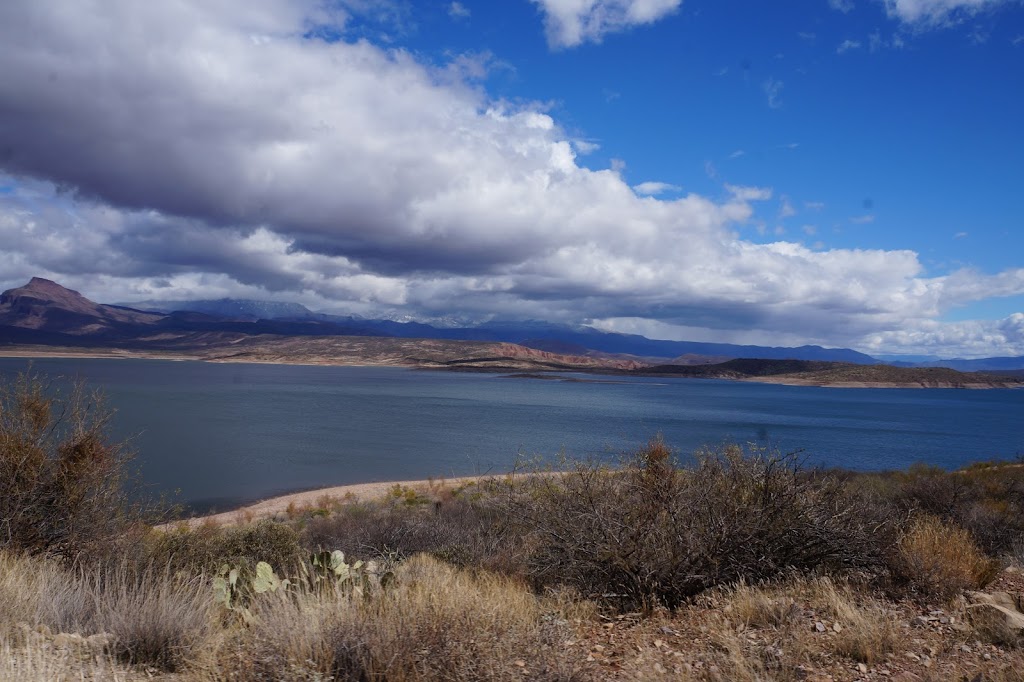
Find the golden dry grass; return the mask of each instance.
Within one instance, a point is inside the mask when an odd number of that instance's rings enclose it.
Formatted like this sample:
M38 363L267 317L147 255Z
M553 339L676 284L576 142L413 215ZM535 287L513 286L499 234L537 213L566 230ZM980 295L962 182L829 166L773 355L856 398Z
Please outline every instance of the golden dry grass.
M253 603L256 624L239 633L239 639L225 641L218 665L238 679L309 679L332 675L342 679L431 680L468 680L575 679L579 674L561 654L563 641L570 637L570 619L587 615L587 604L534 596L525 586L513 580L492 574L459 570L423 555L405 561L398 569L393 584L367 599L342 591L301 589L288 596L273 596Z
M43 639L18 642L6 637L0 637L0 678L6 682L128 682L146 677L120 666L105 655L98 656L54 645Z
M855 661L871 665L883 660L889 654L895 650L900 640L901 634L894 614L890 612L877 600L866 595L859 595L847 586L839 586L827 579L820 579L810 583L810 597L813 603L832 619L832 630L836 633L832 647L835 652Z
M999 563L989 558L982 552L966 530L945 523L935 517L923 516L915 520L899 540L896 559L897 571L915 588L927 594L949 599L964 590L983 587L994 579L1001 567Z

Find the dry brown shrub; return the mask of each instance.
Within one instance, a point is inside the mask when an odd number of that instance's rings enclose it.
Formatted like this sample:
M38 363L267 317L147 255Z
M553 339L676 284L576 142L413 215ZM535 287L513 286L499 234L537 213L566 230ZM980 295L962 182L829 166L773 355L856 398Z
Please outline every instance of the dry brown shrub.
M303 532L303 541L306 547L339 549L358 556L408 557L420 553L427 553L454 565L466 567L479 567L507 574L523 574L525 544L521 533L510 523L498 493L478 493L473 489L437 499L434 504L406 504L403 499L391 497L378 501L362 502L345 505L331 516L310 519Z
M216 633L216 610L207 581L200 574L189 578L172 574L166 569L148 568L141 571L128 565L117 568L103 569L98 573L84 576L83 585L92 599L94 610L74 630L89 633L109 633L115 636L114 653L123 661L168 671L181 670L210 648Z
M206 523L193 527L183 524L161 531L151 533L136 552L135 560L145 565L168 565L174 569L194 573L214 573L225 563L244 572L253 570L258 562L264 561L282 569L291 569L307 556L299 540L299 533L290 525L267 519L259 521L239 526L220 526L214 523Z
M65 391L34 374L22 373L12 381L0 381L0 548L54 555L70 561L92 554L103 554L124 532L139 510L130 503L125 483L130 454L122 444L110 442L107 432L112 413L105 406L101 395L78 385Z
M831 476L801 470L796 454L782 455L756 448L732 446L697 453L692 469L678 466L661 440L655 440L619 468L583 462L563 474L533 479L507 503L509 516L520 519L536 545L530 558L533 577L541 584L568 583L587 593L627 607L676 606L704 589L744 581L758 582L794 572L840 571L880 566L890 524Z
M983 554L966 530L945 523L935 517L921 516L914 520L898 542L893 560L895 577L923 595L943 599L950 599L964 590L983 587L996 577L1001 567L999 563Z
M886 475L887 481L895 486L889 497L894 504L907 511L922 512L969 531L973 539L983 551L994 556L1010 555L1024 540L1024 468L1007 462L979 462L957 471L948 472L939 468L918 464L903 472L897 472Z

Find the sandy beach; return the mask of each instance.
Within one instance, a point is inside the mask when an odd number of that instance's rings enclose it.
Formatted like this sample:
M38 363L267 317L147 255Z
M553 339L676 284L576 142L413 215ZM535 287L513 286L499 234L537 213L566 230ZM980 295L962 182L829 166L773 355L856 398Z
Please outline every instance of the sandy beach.
M293 509L323 507L339 503L382 498L397 486L423 492L455 488L463 485L494 477L494 475L473 476L416 480L371 482L330 487L295 493L271 498L233 510L165 524L161 527L174 526L182 523L192 526L208 523L223 525L238 525L265 518L270 518ZM532 474L514 474L518 476L527 476Z

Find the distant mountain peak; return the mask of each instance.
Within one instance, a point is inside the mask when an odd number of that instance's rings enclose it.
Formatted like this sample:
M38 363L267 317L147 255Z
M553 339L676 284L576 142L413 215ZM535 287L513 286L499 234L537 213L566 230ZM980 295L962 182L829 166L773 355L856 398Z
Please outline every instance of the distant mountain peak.
M69 289L53 281L38 277L33 277L25 286L5 291L0 297L0 302L10 304L22 299L30 299L44 303L54 304L62 308L79 312L92 312L96 309L97 305L75 290Z
M3 292L0 296L0 324L20 328L56 331L74 334L85 334L108 328L112 324L140 324L152 323L161 316L107 306L93 302L80 293L45 278L33 277L26 285Z

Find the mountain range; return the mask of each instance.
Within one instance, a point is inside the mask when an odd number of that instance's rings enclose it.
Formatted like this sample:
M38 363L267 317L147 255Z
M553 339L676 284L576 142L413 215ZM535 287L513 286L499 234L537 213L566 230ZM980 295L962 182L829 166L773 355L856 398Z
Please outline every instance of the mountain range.
M473 326L452 327L317 313L297 303L234 299L179 301L149 301L124 305L99 304L50 280L36 277L24 286L0 293L0 344L32 344L89 347L111 347L177 350L238 342L244 338L271 335L281 337L369 337L484 342L513 344L557 356L658 364L695 365L719 363L734 358L821 361L866 365L884 363L902 367L947 367L963 371L1024 370L1024 357L943 360L930 358L915 362L887 358L883 361L851 349L814 346L780 347L650 339L639 335L606 332L591 327L554 324L540 321L493 321Z
M187 301L148 301L131 304L142 310L165 313L199 312L224 318L296 324L316 324L318 331L325 333L335 324L343 334L355 329L362 333L388 337L506 342L555 353L576 355L599 354L625 355L662 360L671 359L683 364L701 364L739 357L754 357L768 359L797 359L872 364L879 362L870 356L850 349L839 349L808 345L796 348L649 339L639 335L604 332L591 327L553 324L541 321L493 321L465 327L436 326L418 322L403 322L316 313L298 304L234 299Z

